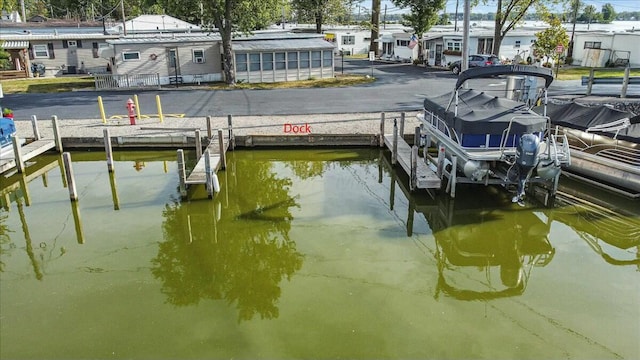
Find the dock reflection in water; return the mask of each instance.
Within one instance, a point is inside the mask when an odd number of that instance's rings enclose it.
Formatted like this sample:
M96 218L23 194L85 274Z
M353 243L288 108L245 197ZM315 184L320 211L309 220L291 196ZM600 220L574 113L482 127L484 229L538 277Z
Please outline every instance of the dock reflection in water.
M493 187L459 187L456 199L406 191L407 178L389 165L386 153L368 149L334 150L318 149L301 151L230 151L226 170L218 173L222 190L211 201L203 188L194 187L188 200L180 200L174 151L159 155L116 153L115 174L109 174L101 154L72 154L80 198L75 207L69 201L56 156L29 168L27 174L2 179L0 219L0 357L7 358L362 358L638 358L640 288L638 284L638 216L632 211L637 202L627 202L612 213L610 207L574 201L561 193L556 208L512 205L508 193Z

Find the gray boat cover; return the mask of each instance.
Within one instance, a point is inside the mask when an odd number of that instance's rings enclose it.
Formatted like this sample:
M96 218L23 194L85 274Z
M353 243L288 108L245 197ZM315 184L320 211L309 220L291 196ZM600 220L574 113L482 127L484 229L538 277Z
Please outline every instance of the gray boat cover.
M501 134L508 127L510 122L514 119L511 128L511 134L519 134L539 132L545 129L546 122L545 118L528 109L524 103L504 98L495 97L473 89L459 89L458 112L454 117L454 104L452 103L447 112L447 107L452 98L452 93L424 99L424 109L434 113L446 122L448 126L454 128L458 134Z
M633 123L638 118L632 113L615 109L611 107L602 105L594 106L588 106L573 102L565 104L558 104L550 103L547 107L547 116L550 117L552 124L583 131L593 126L606 124L620 119L627 118L632 119L632 124L628 127L619 131L616 139L618 139L640 144L640 123ZM614 137L616 132L592 132L609 137ZM534 108L537 113L542 114L544 108L541 106Z

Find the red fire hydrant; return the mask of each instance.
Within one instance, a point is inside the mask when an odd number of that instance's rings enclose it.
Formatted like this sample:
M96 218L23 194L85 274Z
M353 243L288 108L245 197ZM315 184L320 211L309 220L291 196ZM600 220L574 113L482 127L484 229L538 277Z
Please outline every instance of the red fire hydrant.
M135 121L136 116L135 111L135 105L132 99L130 97L127 101L126 109L127 107L128 114L130 121L130 125L135 125L136 123L136 119Z

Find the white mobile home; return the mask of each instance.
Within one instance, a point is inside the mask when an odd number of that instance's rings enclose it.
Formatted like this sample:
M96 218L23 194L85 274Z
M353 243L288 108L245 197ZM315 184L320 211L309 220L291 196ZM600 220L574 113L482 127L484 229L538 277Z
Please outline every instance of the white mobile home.
M582 66L597 67L604 67L609 63L620 66L628 65L632 67L636 67L640 66L640 39L640 33L634 32L577 32L574 37L573 58L573 65L578 64Z
M419 58L419 46L416 44L415 46L411 46L411 41L412 33L402 32L395 32L393 33L381 35L380 41L382 44L382 50L381 59L393 61L411 62L412 61Z

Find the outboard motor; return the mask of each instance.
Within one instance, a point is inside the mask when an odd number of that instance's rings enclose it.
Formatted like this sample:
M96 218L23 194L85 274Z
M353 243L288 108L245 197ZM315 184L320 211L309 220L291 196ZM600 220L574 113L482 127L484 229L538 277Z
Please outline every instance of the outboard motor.
M533 134L523 134L520 139L516 151L516 165L518 168L518 175L519 173L517 193L512 200L512 202L517 202L521 201L525 193L525 185L532 172L533 168L537 166L538 160L539 138Z

